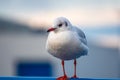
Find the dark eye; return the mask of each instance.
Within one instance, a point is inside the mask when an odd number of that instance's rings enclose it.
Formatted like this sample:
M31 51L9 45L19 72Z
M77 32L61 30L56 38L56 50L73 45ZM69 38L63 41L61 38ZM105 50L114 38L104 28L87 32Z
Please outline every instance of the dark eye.
M57 25L60 27L62 27L62 24Z

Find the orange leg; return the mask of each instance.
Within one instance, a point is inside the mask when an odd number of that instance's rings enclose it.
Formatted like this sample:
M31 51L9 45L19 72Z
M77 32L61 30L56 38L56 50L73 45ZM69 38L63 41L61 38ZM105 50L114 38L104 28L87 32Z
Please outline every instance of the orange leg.
M76 66L77 62L75 58L74 63L74 74L72 78L77 78L76 71Z
M64 64L64 60L62 60L62 62L63 72L64 76L66 76Z
M62 64L63 72L64 75L61 77L57 78L57 80L68 80L67 76L65 72L64 61L63 59L61 63Z

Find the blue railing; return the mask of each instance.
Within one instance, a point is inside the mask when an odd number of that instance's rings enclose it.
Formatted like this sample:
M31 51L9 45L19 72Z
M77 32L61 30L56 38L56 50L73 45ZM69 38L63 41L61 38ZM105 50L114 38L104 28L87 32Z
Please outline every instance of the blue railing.
M56 80L56 78L54 77L0 77L0 80ZM97 78L99 79L93 78L86 78L72 79L72 78L68 80L120 80L120 77L119 79L115 78L117 79L110 78L112 79L105 78L107 79L101 78Z

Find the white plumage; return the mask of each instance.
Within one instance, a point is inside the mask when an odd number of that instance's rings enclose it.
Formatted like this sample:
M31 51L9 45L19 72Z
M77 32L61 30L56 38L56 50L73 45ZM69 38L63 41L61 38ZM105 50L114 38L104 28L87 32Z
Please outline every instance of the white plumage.
M47 51L52 55L62 60L70 60L75 59L81 57L79 56L87 55L88 51L87 42L85 35L83 32L83 31L76 27L71 24L69 20L63 17L58 17L60 18L56 18L53 24L53 28L51 28L47 31L51 33L49 33L47 41L46 46Z

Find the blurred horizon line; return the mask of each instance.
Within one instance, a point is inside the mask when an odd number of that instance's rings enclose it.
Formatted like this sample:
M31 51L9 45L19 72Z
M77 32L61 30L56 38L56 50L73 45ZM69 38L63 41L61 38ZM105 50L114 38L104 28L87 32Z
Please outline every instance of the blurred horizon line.
M48 23L47 21L37 20L39 21L34 21L34 20L29 22L29 21L26 20L28 19L24 19L24 20L16 18L3 16L1 17L0 15L0 20L13 22L21 24L26 25L32 28L34 28L38 29L36 28L41 29L39 28L45 29L50 27L48 26L52 26L52 22ZM94 27L92 28L99 27L104 27L107 26L105 27L116 26L120 26L119 22L113 23L108 23L110 22L106 23L94 24L83 24L85 23L81 24L77 23L71 21L72 24L73 22L75 27L76 26L81 27L79 26L83 27L84 25L85 28Z

